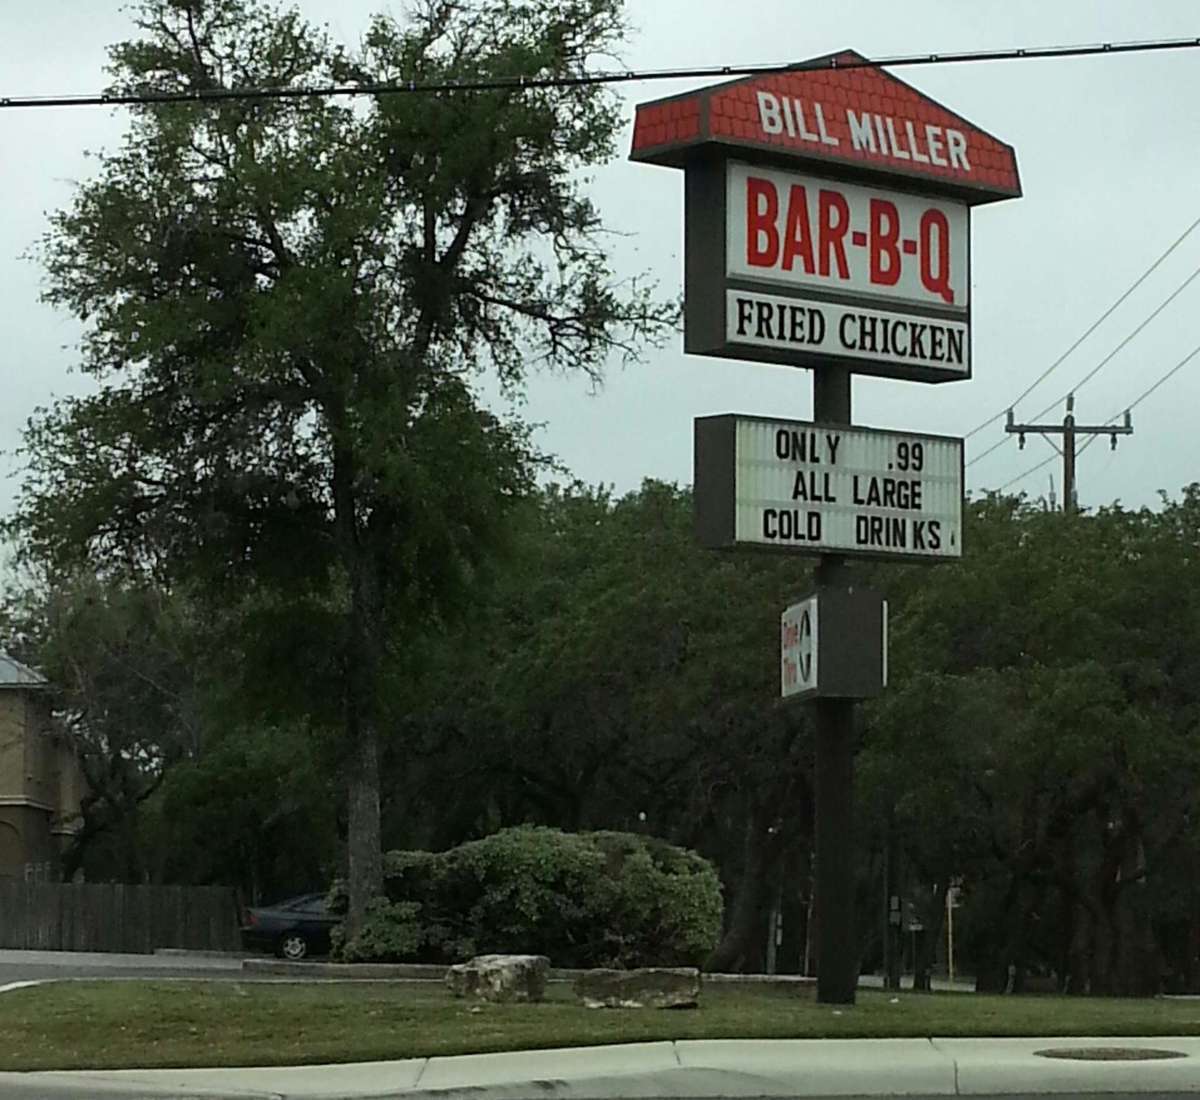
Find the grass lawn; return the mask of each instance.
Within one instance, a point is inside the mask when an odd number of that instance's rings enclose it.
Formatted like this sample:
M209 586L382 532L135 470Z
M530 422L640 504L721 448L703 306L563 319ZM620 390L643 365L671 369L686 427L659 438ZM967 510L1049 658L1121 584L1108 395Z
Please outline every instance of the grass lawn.
M437 983L259 984L234 982L63 982L0 995L0 1070L271 1065L356 1061L669 1039L867 1037L1105 1036L1200 1035L1200 1001L1140 1000L859 992L857 1006L840 1009L817 1005L812 987L708 985L697 1011L589 1010L575 1004L569 985L552 984L545 1004L479 1007L455 1000Z

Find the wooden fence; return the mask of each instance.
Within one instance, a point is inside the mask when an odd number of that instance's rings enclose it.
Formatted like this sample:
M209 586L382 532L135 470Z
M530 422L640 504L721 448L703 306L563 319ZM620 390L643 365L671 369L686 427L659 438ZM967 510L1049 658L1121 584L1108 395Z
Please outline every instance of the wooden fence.
M185 948L195 950L235 950L239 948L239 913L234 890L223 887L160 886L153 885L17 883L0 881L0 949L151 953L157 948Z

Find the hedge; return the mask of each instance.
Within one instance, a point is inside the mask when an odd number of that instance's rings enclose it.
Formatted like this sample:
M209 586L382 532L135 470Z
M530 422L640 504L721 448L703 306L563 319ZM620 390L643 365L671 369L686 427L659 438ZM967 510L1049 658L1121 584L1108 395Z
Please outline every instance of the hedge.
M571 834L547 827L521 826L440 853L397 851L384 853L385 898L372 903L360 934L348 943L335 936L336 954L349 961L410 961L452 963L486 952L546 954L557 967L700 965L718 942L722 916L721 886L714 866L696 854L651 837L613 832Z

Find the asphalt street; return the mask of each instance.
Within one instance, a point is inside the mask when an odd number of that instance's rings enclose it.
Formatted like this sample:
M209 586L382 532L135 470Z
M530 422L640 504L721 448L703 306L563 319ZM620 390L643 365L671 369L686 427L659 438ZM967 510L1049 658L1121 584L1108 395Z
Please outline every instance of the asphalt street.
M241 957L232 956L107 954L75 952L0 950L0 987L16 982L90 978L141 978L246 979L241 970Z

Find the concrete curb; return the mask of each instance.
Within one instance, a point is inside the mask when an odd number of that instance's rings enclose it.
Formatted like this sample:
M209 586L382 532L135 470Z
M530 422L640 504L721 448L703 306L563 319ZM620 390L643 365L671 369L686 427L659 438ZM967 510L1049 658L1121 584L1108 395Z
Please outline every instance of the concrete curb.
M26 988L35 987L40 985L47 984L55 979L33 979L29 980L19 980L0 985L0 994L2 994Z
M534 1095L569 1100L622 1100L658 1096L719 1097L816 1096L967 1096L1072 1093L1189 1093L1200 1090L1200 1038L1093 1038L957 1040L941 1039L682 1041L309 1067L0 1074L0 1095L19 1097L277 1097L283 1100L343 1100L384 1096L500 1100ZM1039 1057L1035 1052L1056 1047L1115 1047L1171 1049L1187 1056L1171 1061L1119 1062L1073 1062Z
M242 971L249 973L284 975L299 977L376 980L397 979L443 982L448 966L420 964L341 963L312 961L289 962L285 960L261 958L243 958ZM740 984L815 985L817 979L793 975L723 974L701 973L703 983ZM558 982L573 981L586 971L581 969L551 968L548 980Z
M354 964L323 962L291 962L284 960L256 958L242 960L242 972L296 977L358 979L370 980L391 979L442 981L448 968L443 966L415 964Z

